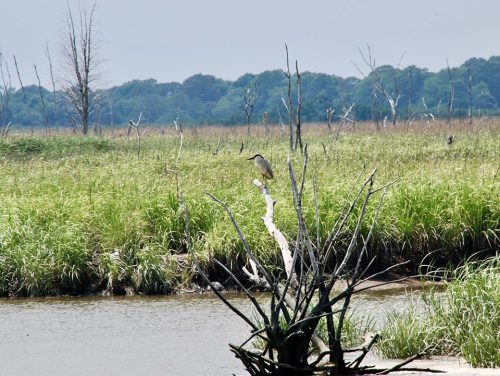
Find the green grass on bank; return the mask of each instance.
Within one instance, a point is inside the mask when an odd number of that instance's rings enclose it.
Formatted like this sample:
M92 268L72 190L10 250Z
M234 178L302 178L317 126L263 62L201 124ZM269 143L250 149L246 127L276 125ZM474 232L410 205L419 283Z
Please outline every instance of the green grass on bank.
M381 332L382 341L377 344L377 351L386 358L404 358L414 355L430 345L430 354L441 355L461 355L472 367L500 367L500 257L497 256L481 263L468 263L451 273L444 293L424 294L423 298L425 302L423 309L419 309L415 300L410 300L406 312L390 315L388 322Z
M241 245L225 213L206 196L206 190L228 203L255 253L271 266L279 266L279 252L263 226L264 202L259 192L250 181L260 176L247 157L259 152L269 159L276 177L268 185L272 196L277 199L275 223L293 240L296 229L296 220L292 204L286 160L288 155L287 136L276 131L271 137L247 136L245 132L235 129L210 128L196 132L186 131L180 156L178 136L167 132L163 135L147 133L141 143L141 155L138 159L134 138L63 136L30 138L16 136L0 142L0 295L40 295L70 293L85 293L107 289L119 294L129 288L141 293L162 293L170 291L189 277L190 272L178 264L176 255L185 251L183 215L177 197L177 183L185 196L191 222L191 233L196 250L206 269L215 276L216 272L211 261L214 257L236 270L245 262ZM334 145L332 136L322 130L306 128L304 138L308 141L310 162L305 190L305 215L313 234L314 214L311 176L316 175L318 183L318 204L321 220L321 235L323 240L341 210L350 200L351 187L360 173L365 178L373 168L377 168L377 184L381 186L395 179L399 179L388 193L374 233L372 251L381 263L389 264L408 258L416 268L423 257L431 250L436 264L455 263L476 251L499 249L500 186L498 174L500 141L498 132L489 131L459 134L452 148L445 147L446 134L356 132L344 135ZM291 155L298 174L303 160L299 152ZM373 212L372 207L364 229L366 234ZM240 156L239 151L242 141L245 148ZM214 154L220 139L220 151Z

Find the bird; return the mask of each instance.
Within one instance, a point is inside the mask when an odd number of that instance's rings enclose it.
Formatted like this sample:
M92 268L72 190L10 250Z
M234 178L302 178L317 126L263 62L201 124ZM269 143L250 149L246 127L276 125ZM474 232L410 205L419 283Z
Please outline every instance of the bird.
M257 154L252 157L247 159L248 160L254 160L254 162L257 168L262 175L264 180L264 184L265 186L266 179L273 179L273 172L270 164L262 155L258 154Z
M447 145L448 147L452 145L455 139L455 135L451 134L450 133L447 139Z

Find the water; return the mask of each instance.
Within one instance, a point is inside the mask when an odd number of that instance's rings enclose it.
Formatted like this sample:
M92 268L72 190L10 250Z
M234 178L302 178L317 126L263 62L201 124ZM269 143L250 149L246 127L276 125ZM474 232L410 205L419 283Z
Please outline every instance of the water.
M104 297L17 299L0 299L0 375L48 375L53 376L78 375L109 376L176 375L211 376L245 374L242 365L229 350L228 343L241 343L249 334L246 324L212 295L197 295L140 297ZM364 294L357 297L354 303L357 313L370 312L378 322L383 321L387 309L404 309L404 289L389 292ZM229 300L244 311L249 312L251 306L243 296L229 294Z

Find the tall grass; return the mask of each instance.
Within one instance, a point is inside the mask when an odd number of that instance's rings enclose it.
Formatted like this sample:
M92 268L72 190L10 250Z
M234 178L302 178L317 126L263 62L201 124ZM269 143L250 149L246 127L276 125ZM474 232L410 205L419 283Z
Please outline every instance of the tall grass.
M431 293L425 297L425 309L418 309L415 301L411 300L407 312L391 315L381 334L383 339L378 345L377 349L383 356L391 358L403 358L421 351L428 345L433 345L431 353L447 355L452 354L462 355L468 363L474 367L500 367L500 255L479 263L468 263L449 274L450 281L446 285L446 291L442 294Z
M135 140L122 137L90 138L64 136L31 138L16 136L0 143L0 295L41 295L67 293L74 294L105 290L122 293L127 288L144 293L168 292L181 280L173 254L185 252L184 219L179 209L177 185L186 198L191 224L191 235L204 268L216 278L217 272L212 261L216 257L234 270L245 262L239 241L224 213L207 198L205 191L209 191L228 203L254 251L268 266L279 267L279 251L262 226L263 203L259 193L251 184L251 180L260 176L246 157L259 152L271 161L276 178L267 184L276 200L276 225L293 240L296 227L286 164L288 153L287 137L277 127L268 138L257 134L249 136L239 129L210 127L185 132L183 147L178 160L179 140L175 133L155 134L151 129L142 142L141 158L137 158ZM428 251L434 251L438 263L458 262L474 251L499 249L500 218L498 165L500 145L499 132L460 133L451 149L445 146L446 136L438 133L393 132L381 133L358 131L344 135L334 144L332 135L321 129L306 126L304 137L309 142L310 174L316 175L319 187L318 200L322 238L336 220L340 209L350 202L350 189L359 173L377 167L380 185L398 178L398 182L388 195L373 235L372 252L379 255L378 262L389 264L395 260L410 259L416 267ZM311 228L315 225L312 186L310 178L305 188L304 207L306 220ZM301 164L300 152L291 156L294 163ZM213 155L220 137L221 149ZM245 148L240 156L239 151L242 141ZM182 278L189 278L189 273L182 273Z

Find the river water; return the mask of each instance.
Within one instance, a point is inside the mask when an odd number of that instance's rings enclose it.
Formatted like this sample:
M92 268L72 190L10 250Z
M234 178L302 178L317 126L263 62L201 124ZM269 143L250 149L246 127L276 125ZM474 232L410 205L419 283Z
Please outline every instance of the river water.
M202 295L111 297L80 297L13 299L0 299L0 375L14 376L19 375L55 376L78 375L106 376L179 375L200 376L243 375L245 369L229 350L228 343L241 343L248 335L249 331L245 323L211 294ZM380 324L388 310L404 310L404 290L391 290L382 292L373 292L358 296L354 302L357 314L369 312ZM230 301L244 311L249 312L250 306L247 300L239 295L227 295Z

